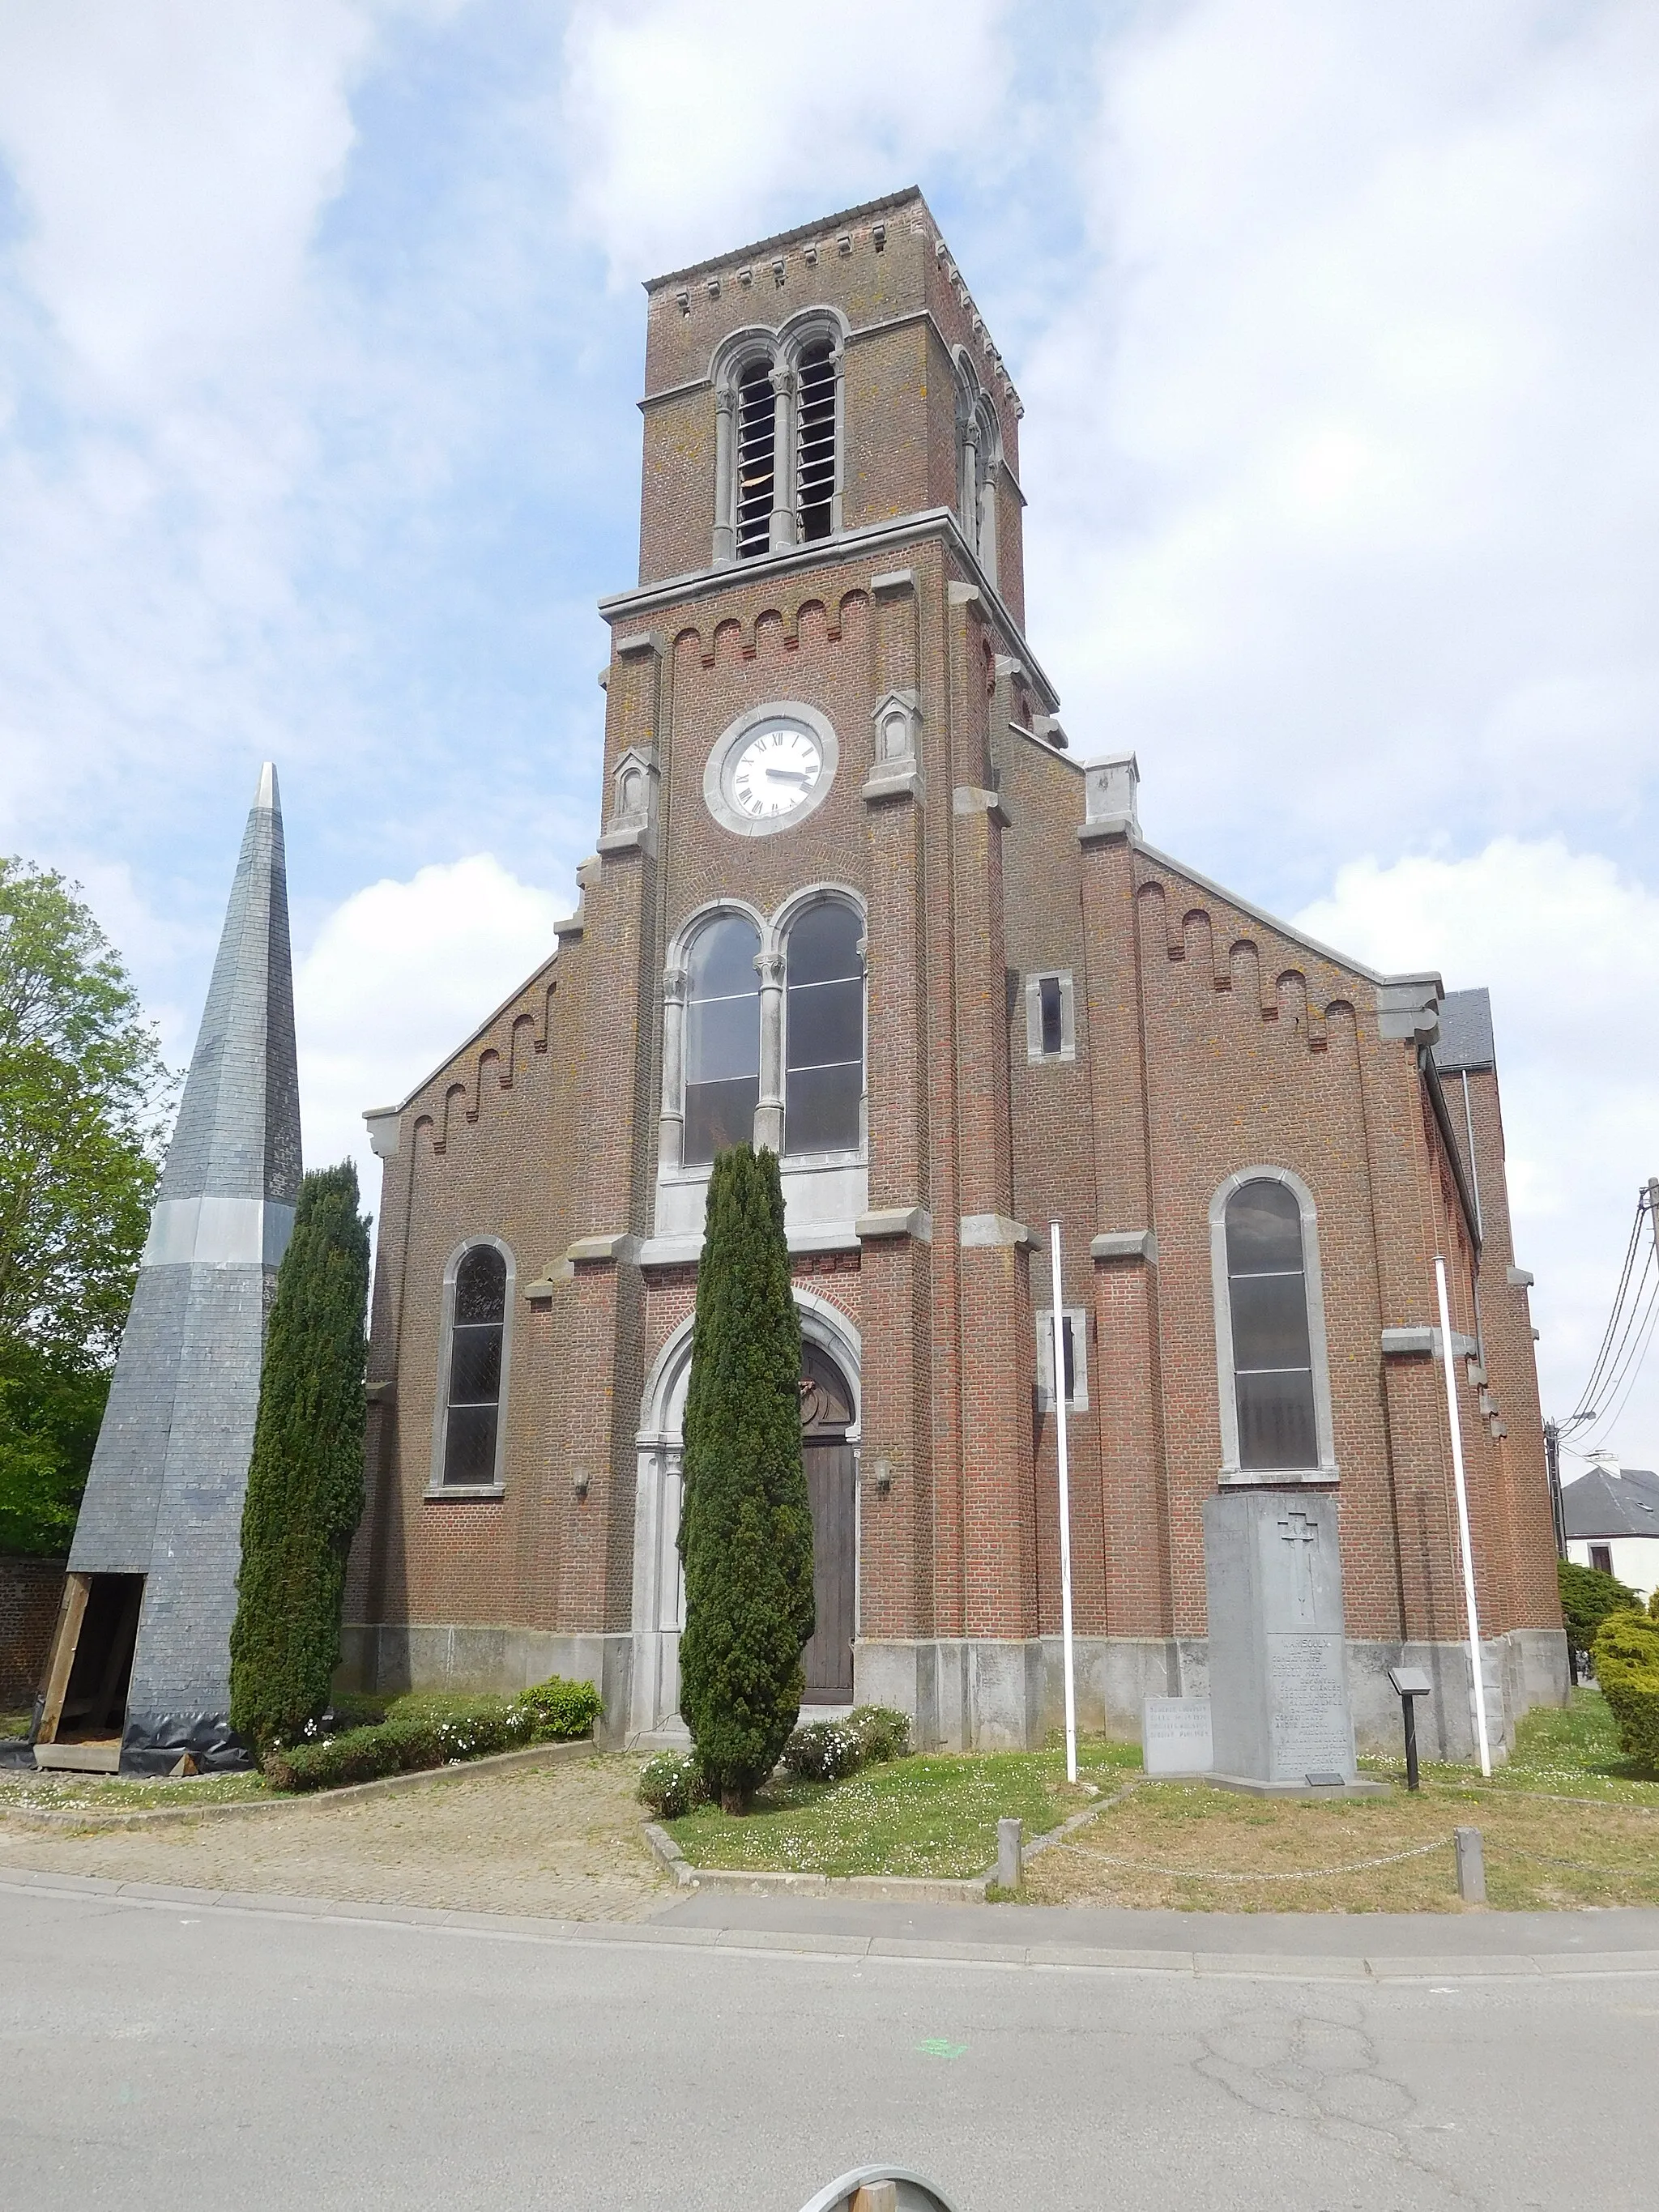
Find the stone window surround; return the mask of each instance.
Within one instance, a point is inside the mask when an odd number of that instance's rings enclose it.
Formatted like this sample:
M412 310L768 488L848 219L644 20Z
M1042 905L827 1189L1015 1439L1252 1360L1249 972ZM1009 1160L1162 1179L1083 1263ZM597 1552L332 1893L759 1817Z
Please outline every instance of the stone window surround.
M737 546L736 410L738 386L744 372L760 360L770 362L775 403L775 470L769 550L791 549L799 542L795 492L796 437L795 404L800 357L808 346L827 337L832 342L835 379L835 487L831 500L830 538L841 535L845 447L844 360L850 325L840 311L826 304L805 307L775 328L756 325L731 334L715 352L710 374L716 407L715 495L711 565L717 569L739 565Z
M791 1159L809 1160L815 1165L863 1166L867 1163L868 1091L861 1097L860 1141L854 1151L796 1156L783 1154L787 940L791 926L811 905L834 901L848 905L865 921L866 902L851 885L821 881L791 893L769 917L743 898L726 896L710 901L684 919L672 941L663 981L662 1085L659 1144L659 1180L704 1183L711 1172L710 1164L686 1164L684 1159L684 1028L690 947L700 929L721 915L739 915L754 924L761 941L755 964L761 981L761 1066L753 1143L775 1151L786 1166ZM867 964L866 960L865 1041L866 1085L868 1044Z
M1027 1057L1028 1064L1057 1064L1076 1060L1074 981L1073 970L1048 969L1027 975L1024 983ZM1056 981L1060 987L1060 1048L1050 1054L1042 1049L1041 985L1047 981Z
M466 1237L453 1251L444 1268L437 1385L433 1430L433 1455L426 1501L498 1498L504 1494L503 1472L513 1331L516 1267L511 1247L494 1234ZM443 1480L446 1450L456 1279L461 1263L469 1252L482 1246L492 1247L502 1255L506 1267L506 1279L501 1377L498 1397L494 1482L487 1485L446 1485Z
M1062 1316L1072 1322L1073 1363L1073 1389L1066 1402L1067 1413L1090 1411L1088 1380L1088 1307L1066 1305L1061 1308ZM1036 1383L1037 1411L1046 1414L1055 1411L1053 1371L1053 1307L1034 1308L1036 1346Z
M959 345L951 349L957 386L957 509L963 529L986 573L995 581L998 576L995 489L1003 466L1002 444L996 402L984 386L965 348Z
M1223 1182L1212 1198L1209 1212L1222 1458L1218 1480L1223 1487L1333 1484L1340 1479L1334 1455L1333 1416L1316 1205L1310 1188L1294 1171L1280 1166L1256 1164L1237 1170ZM1241 1468L1224 1218L1228 1203L1237 1190L1255 1180L1279 1182L1295 1194L1299 1210L1319 1465L1285 1470Z

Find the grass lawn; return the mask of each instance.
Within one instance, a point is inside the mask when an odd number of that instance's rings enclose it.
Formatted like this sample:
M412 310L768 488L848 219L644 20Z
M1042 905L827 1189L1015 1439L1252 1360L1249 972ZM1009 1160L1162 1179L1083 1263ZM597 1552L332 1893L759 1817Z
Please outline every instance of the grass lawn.
M1659 1903L1659 1780L1643 1778L1620 1753L1609 1713L1598 1692L1579 1691L1570 1711L1536 1711L1522 1722L1515 1755L1486 1783L1470 1768L1427 1767L1417 1797L1403 1790L1403 1769L1367 1760L1369 1771L1402 1784L1383 1799L1341 1802L1270 1802L1196 1784L1147 1783L1030 1864L1026 1893L1033 1902L1266 1911L1457 1911L1451 1830L1476 1825L1485 1838L1489 1903L1510 1909ZM741 1820L708 1807L667 1826L692 1864L758 1870L959 1877L983 1874L994 1858L997 1818L1021 1817L1029 1841L1092 1801L1086 1788L1068 1789L1056 1748L1028 1754L912 1756L827 1786L776 1778ZM1106 1794L1139 1778L1139 1747L1097 1741L1079 1745L1080 1778Z
M1062 1751L984 1755L926 1754L881 1764L835 1784L808 1784L779 1776L760 1793L753 1813L736 1820L709 1806L665 1826L689 1861L702 1866L812 1873L970 1878L983 1875L995 1858L997 1819L1017 1816L1024 1821L1028 1838L1053 1827L1092 1799L1083 1780L1109 1792L1139 1769L1137 1746L1097 1741L1079 1745L1079 1788L1067 1786Z

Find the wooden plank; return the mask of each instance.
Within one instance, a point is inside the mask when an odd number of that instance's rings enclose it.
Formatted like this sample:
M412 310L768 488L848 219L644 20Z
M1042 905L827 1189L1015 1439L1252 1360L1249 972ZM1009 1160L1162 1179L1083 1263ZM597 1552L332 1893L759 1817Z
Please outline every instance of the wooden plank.
M46 1680L42 1717L36 1743L51 1743L55 1741L89 1595L91 1577L71 1573L66 1577Z

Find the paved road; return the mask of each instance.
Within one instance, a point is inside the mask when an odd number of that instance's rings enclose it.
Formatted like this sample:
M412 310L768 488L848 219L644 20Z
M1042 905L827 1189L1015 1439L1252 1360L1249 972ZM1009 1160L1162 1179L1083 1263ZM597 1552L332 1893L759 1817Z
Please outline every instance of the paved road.
M262 2212L462 2212L567 2207L598 2212L794 2212L832 2172L879 2154L936 2174L962 2212L1061 2212L1109 2205L1144 2212L1437 2212L1441 2207L1613 2212L1651 2203L1659 2141L1651 2085L1659 2079L1659 1974L1372 1983L1316 1979L1317 1960L1279 1975L1206 1977L763 1950L697 1946L689 1929L594 1927L562 1937L137 1900L0 1890L0 2200L39 2212L262 2208Z

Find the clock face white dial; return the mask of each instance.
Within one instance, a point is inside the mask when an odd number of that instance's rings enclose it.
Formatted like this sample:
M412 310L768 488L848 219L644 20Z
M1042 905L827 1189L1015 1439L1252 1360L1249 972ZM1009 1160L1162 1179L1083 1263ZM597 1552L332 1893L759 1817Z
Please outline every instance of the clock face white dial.
M731 801L743 814L756 821L779 820L803 805L813 793L823 770L823 754L818 740L811 731L794 722L781 720L761 725L752 732L732 757L728 773Z

